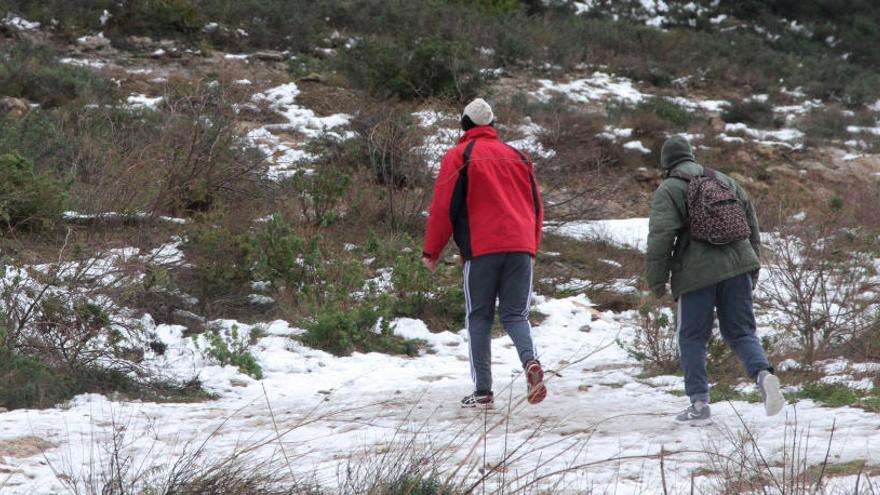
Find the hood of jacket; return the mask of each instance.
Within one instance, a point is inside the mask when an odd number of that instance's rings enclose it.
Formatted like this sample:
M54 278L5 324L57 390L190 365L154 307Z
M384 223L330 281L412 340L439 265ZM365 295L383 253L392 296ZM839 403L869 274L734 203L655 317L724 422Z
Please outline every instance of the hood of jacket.
M677 135L669 138L662 147L661 152L661 168L669 170L677 165L686 161L696 162L692 148L688 141L683 136Z

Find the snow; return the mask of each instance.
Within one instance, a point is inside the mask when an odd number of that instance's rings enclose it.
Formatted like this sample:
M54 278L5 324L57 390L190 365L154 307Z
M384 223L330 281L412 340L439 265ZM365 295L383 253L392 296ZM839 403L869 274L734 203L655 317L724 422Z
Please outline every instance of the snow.
M419 126L427 131L419 151L425 158L426 162L435 175L439 172L440 163L445 153L457 145L462 132L458 124L459 118L454 114L435 111L430 109L416 112L412 114L416 119Z
M524 124L517 126L516 130L525 136L520 139L508 141L508 144L523 151L533 160L542 158L547 159L555 156L555 151L547 149L540 143L539 136L546 130L536 123L532 122L527 116Z
M95 40L102 40L106 39L102 31L94 35L87 35L77 38L76 41L79 44L87 44L92 42Z
M804 133L795 129L782 129L773 131L767 130L760 130L749 128L746 124L740 123L725 124L725 132L732 132L743 133L748 136L756 139L758 143L762 144L783 146L799 150L802 146L801 142L804 137ZM718 137L724 136L723 134Z
M633 130L632 128L616 128L610 125L606 125L602 133L597 134L597 138L598 137L612 141L616 141L622 138L628 138L632 136Z
M140 94L133 94L127 98L127 103L131 108L140 109L148 109L153 110L157 108L159 104L163 101L164 97L150 97Z
M292 82L274 87L251 96L254 103L267 105L269 109L286 120L286 123L266 125L252 130L246 136L249 142L265 155L269 163L269 177L276 181L292 176L298 171L309 172L300 162L306 162L316 159L313 155L304 150L302 142L292 142L277 135L272 131L291 132L302 136L307 140L317 138L323 135L332 138L341 140L351 137L351 133L339 133L335 129L348 125L352 117L347 114L335 114L324 117L317 116L313 110L298 105L295 100L300 93L297 85Z
M727 107L730 106L730 102L725 100L696 100L679 96L666 98L676 104L692 110L702 110L714 113L718 113L722 111Z
M865 133L880 136L880 127L869 127L853 126L849 126L845 129L850 133L854 134L858 134Z
M105 8L102 13L99 20L101 25L104 26L109 20L112 16Z
M146 468L145 485L162 476L191 445L205 445L200 464L248 449L247 462L278 461L278 441L282 441L287 455L332 492L338 472L361 455L393 447L397 435L425 450L446 446L438 460L439 472L449 474L461 463L498 462L505 456L505 446L524 446L506 465L511 494L536 472L543 474L587 464L578 475L537 485L535 493L571 493L595 490L625 494L653 493L661 478L659 462L643 457L666 451L664 476L672 494L689 492L692 476L699 492L713 480L706 477L707 449L731 456L738 447L729 440L741 433L745 422L771 466L783 461L793 429L809 429L811 441L801 447L810 465L823 461L832 429L831 459L835 462L876 458L880 432L876 427L879 415L852 408L825 408L807 400L788 407L782 416L766 419L761 405L737 401L713 404L714 427L696 428L677 426L670 418L686 405L680 376L642 377L642 368L616 343L632 341L636 312L598 313L584 294L557 299L535 295L533 309L547 316L533 331L537 350L547 369L548 400L530 407L523 402L525 389L520 363L506 335L491 340L497 409L489 417L458 407L459 398L470 391L467 331L432 332L423 321L403 317L390 322L396 336L424 341L426 348L414 358L371 353L339 357L306 346L296 338L306 331L281 320L254 325L225 319L206 322L228 345L255 340L250 350L265 374L261 381L248 376L232 365L221 366L210 354L206 335L186 336L183 325L157 325L147 314L138 323L167 347L161 356L148 349L144 366L161 376L181 381L197 377L218 399L202 403L127 402L94 394L80 395L61 407L42 410L16 410L0 414L0 443L31 435L51 443L45 452L0 459L5 476L4 494L67 493L54 472L81 477L109 467L103 453L114 435L125 434L120 453ZM642 248L648 219L584 221L573 235L584 236L600 233L613 243ZM877 373L880 363L852 363L838 359L822 365L845 383L867 389L865 378L852 378L854 373ZM121 250L116 257L149 255L176 262L183 261L175 242L151 251ZM632 280L619 279L609 284L632 293ZM736 389L746 394L755 388L745 376ZM491 478L488 492L498 487L499 479ZM254 284L254 290L265 290L267 284Z
M100 69L106 66L106 62L101 61L97 60L87 59L81 59L67 57L59 59L59 63L65 64L72 65L80 67L88 67L98 69Z
M575 10L575 14L578 15L589 13L594 7L594 0L587 0L583 1L579 1L571 2Z
M610 100L633 104L639 103L649 96L637 90L632 81L626 78L616 77L603 72L595 71L590 78L573 80L567 83L560 83L545 79L540 79L536 82L541 86L534 95L543 101L549 101L554 94L561 94L576 102L585 103L590 102Z
M633 150L646 154L652 153L649 149L644 146L640 140L633 141L629 141L622 146L626 149Z
M0 20L0 24L24 31L27 31L39 29L40 23L36 22L32 22L10 13L9 12L4 19Z
M648 218L631 218L627 219L603 220L571 222L556 226L549 224L545 224L544 232L551 232L556 234L581 240L599 240L609 242L618 246L644 251L646 247L648 228Z

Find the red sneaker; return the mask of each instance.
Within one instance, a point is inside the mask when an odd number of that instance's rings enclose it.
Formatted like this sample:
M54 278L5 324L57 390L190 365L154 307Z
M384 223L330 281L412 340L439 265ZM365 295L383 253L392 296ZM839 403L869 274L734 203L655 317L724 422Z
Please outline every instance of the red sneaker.
M543 369L538 361L533 360L526 363L527 395L527 399L530 404L537 404L541 402L546 398L547 390L543 382Z

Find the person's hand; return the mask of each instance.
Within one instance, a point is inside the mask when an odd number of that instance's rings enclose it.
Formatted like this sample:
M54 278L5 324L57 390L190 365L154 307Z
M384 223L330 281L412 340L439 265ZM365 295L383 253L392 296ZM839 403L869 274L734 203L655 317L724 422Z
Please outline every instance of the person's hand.
M423 265L433 274L436 270L437 265L438 261L436 260L431 260L431 259L427 257L422 257Z

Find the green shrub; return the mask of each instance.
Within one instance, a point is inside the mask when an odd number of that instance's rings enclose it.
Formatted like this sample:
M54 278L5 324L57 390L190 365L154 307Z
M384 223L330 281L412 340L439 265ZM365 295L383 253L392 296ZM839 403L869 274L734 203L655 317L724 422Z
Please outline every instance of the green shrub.
M116 100L119 92L111 81L98 75L91 69L60 63L58 54L49 47L22 41L8 44L0 49L0 95L24 98L48 108L59 106L76 101L94 103L109 103Z
M453 495L457 493L454 489L450 488L445 485L435 476L426 476L419 473L413 474L405 474L391 481L388 481L381 489L382 495Z
M521 0L457 0L456 2L466 7L471 8L484 15L495 16L517 12L523 7Z
M250 283L253 246L252 237L246 233L234 232L224 225L215 225L211 217L201 216L188 225L186 240L182 246L192 266L191 270L193 279L191 285L192 294L199 299L200 303L204 306L212 300L240 292L242 287Z
M278 215L274 215L262 231L253 236L252 256L255 271L261 279L270 281L278 288L283 288L293 293L306 292L316 289L320 290L320 286L325 277L323 269L323 259L318 244L318 238L314 236L308 239L301 237Z
M409 40L381 37L368 37L360 41L340 55L339 68L354 84L382 97L396 96L404 99L453 98L461 102L471 99L482 89L485 81L477 61L474 47L455 41L451 41L438 37Z
M772 104L766 101L754 100L743 100L734 102L722 112L722 119L728 123L742 123L764 127L780 127L783 122L775 117Z
M92 365L75 369L51 365L48 361L49 356L45 354L35 357L2 348L0 352L0 406L8 409L53 407L80 394L87 393L107 393L118 392L129 398L156 401L190 401L210 398L202 389L197 381L180 384L161 382L138 382L122 371Z
M804 385L800 391L789 395L789 398L796 399L810 399L823 405L830 407L842 407L855 405L859 400L862 394L842 384L831 384L819 382L811 382Z
M395 336L390 321L391 311L387 308L390 304L386 297L361 301L356 307L349 309L342 309L333 305L325 305L305 326L307 331L302 337L304 344L338 355L347 355L354 351L367 352L380 352L413 356L418 353L419 342Z
M203 335L209 344L206 350L208 356L214 359L222 366L231 365L237 367L241 372L259 380L263 378L263 371L249 350L251 342L259 338L259 333L255 334L253 329L249 340L240 336L238 326L234 325L229 329L210 329Z
M0 158L0 220L10 228L44 229L50 227L61 220L66 199L66 186L52 174L35 174L33 163L16 154L2 154Z
M316 170L312 173L307 173L303 171L298 171L289 179L289 186L299 203L301 212L307 221L316 225L327 226L337 221L341 216L339 209L345 197L351 186L351 175L342 170L338 165L321 160L318 164L313 164Z
M729 385L723 384L719 384L711 387L710 392L710 403L725 401L744 401L752 403L758 403L762 401L760 394L757 392L753 392L746 394L739 392Z
M640 124L651 123L651 128L659 125L665 128L685 129L697 120L697 115L685 107L663 97L654 97L643 100L634 106L630 106L622 103L612 103L608 108L609 120L618 122L626 121L630 124ZM636 129L649 132L655 129L640 129Z
M837 108L822 107L812 109L801 123L800 128L810 138L833 139L849 138L852 135L846 131L847 127L851 124L849 118Z
M679 351L676 339L676 332L665 303L652 296L645 296L639 301L637 325L634 338L631 342L625 342L618 340L618 344L626 351L628 355L642 364L648 373L657 375L670 374L676 373L679 369Z
M451 267L441 264L433 275L422 264L420 251L411 247L408 252L398 255L394 263L391 279L393 286L395 316L411 317L425 320L431 328L459 329L465 318L464 307L464 292L461 286L461 268L457 265Z

